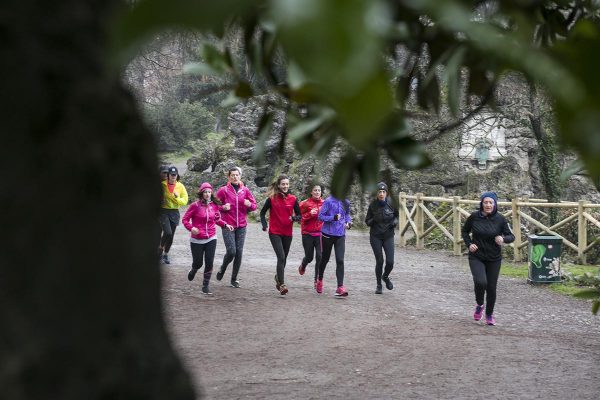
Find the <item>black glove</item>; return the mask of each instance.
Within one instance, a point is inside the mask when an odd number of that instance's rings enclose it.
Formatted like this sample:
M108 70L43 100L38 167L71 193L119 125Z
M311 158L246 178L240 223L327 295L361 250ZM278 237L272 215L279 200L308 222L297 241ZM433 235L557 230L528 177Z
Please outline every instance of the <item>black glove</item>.
M263 231L267 231L267 226L263 226L262 229Z
M296 222L299 222L301 219L301 215L296 215L292 217L292 220Z
M347 223L348 225L347 229L351 229L352 227L352 223L350 222Z
M338 221L340 218L340 214L335 214L333 219L334 221Z

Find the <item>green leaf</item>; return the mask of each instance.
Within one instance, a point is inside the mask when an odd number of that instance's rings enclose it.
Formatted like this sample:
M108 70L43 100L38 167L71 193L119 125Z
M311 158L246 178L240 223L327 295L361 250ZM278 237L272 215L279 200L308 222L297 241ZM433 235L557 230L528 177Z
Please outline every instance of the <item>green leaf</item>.
M582 171L585 167L583 162L580 160L575 160L563 170L560 176L561 181L565 182L566 181L573 175L578 173Z
M388 143L386 147L386 150L388 154L392 159L397 167L408 169L416 169L423 168L431 164L431 162L425 151L423 146L410 138L404 138Z
M331 121L335 116L335 112L328 108L323 108L320 114L314 118L305 120L301 120L290 129L288 135L289 139L293 142L297 142L302 140L306 137L311 134L325 123Z
M593 302L592 309L592 313L596 316L600 308L600 300L596 300Z
M235 89L234 94L239 98L250 98L253 94L252 90L250 86L247 82L241 81L242 82L238 82L238 84Z
M252 160L260 165L262 165L265 159L265 151L266 143L271 133L271 129L273 120L273 113L263 113L259 122L257 132L258 130L258 137L255 144Z
M349 192L354 176L358 162L355 152L349 151L342 158L335 167L331 182L331 187L333 196L340 200L345 198Z
M202 57L208 66L209 65L212 69L221 73L231 70L230 59L228 59L225 54L221 52L213 46L209 44L204 44L202 52Z
M217 71L210 66L205 63L199 62L192 62L184 64L183 71L186 74L197 76L215 76L222 75L222 71Z
M578 298L585 299L598 299L600 296L600 290L599 290L595 288L590 288L588 289L582 289L573 294L573 296Z
M359 174L360 181L364 190L369 192L375 189L376 185L379 180L380 158L379 152L376 148L372 148L364 153L363 157L361 158L358 166Z
M454 51L454 52L448 61L445 70L448 87L448 104L451 112L454 117L458 116L459 112L461 93L460 89L461 87L461 68L462 62L466 53L466 47L460 47Z

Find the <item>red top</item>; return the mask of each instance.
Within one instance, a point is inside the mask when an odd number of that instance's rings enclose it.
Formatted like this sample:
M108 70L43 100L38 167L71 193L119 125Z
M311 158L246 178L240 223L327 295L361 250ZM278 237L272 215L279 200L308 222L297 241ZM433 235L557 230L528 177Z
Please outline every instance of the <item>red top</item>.
M301 234L307 234L313 236L320 236L323 222L318 219L319 211L324 201L321 197L317 200L311 197L301 202L300 203L300 209L302 218L301 221ZM316 213L314 215L310 213L312 209L316 209Z

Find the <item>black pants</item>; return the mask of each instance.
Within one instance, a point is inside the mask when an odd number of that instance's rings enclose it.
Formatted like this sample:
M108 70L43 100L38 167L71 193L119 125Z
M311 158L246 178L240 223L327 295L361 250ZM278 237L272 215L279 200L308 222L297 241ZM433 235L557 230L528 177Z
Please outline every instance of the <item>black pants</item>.
M332 248L334 249L336 262L336 275L338 287L343 285L344 277L344 265L345 243L345 236L328 236L322 233L322 257L319 266L319 279L322 280L326 266L330 259Z
M180 216L178 209L162 209L160 216L160 223L162 231L162 235L160 243L161 250L162 248L165 253L168 253L173 242L174 235L176 228L179 224Z
M222 229L222 235L226 249L226 250L221 267L221 272L225 272L229 264L233 259L233 268L231 278L231 282L236 281L240 268L241 264L246 233L246 227L242 227L240 228L235 228L232 232L226 229Z
M217 240L210 240L212 241L203 244L195 243L190 243L191 245L192 258L193 258L192 268L196 270L201 268L203 264L203 257L205 267L203 277L203 286L208 286L212 273Z
M321 245L321 236L314 236L307 234L302 234L302 244L304 249L305 255L301 262L303 266L307 266L313 259L316 255L315 263L315 267L314 278L316 282L318 276L318 272L319 264L321 260L322 256Z
M273 234L269 234L269 238L276 255L277 259L277 264L276 269L278 282L282 284L284 283L284 270L286 265L287 257L291 244L292 240L292 236L285 236Z
M375 271L377 285L380 286L382 277L388 277L393 268L394 260L394 237L393 235L385 239L378 238L370 234L370 243L376 260ZM384 260L383 252L385 255L385 270L383 270Z
M469 264L473 276L475 297L477 305L482 305L484 302L484 294L487 294L486 299L486 315L490 315L493 314L496 297L496 293L497 283L500 271L501 260L493 261L483 261L473 256L469 256Z

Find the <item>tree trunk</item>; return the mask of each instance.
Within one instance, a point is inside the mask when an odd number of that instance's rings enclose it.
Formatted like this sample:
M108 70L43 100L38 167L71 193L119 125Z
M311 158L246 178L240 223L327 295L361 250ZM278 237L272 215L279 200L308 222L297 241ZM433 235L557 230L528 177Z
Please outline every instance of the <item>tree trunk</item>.
M106 33L111 13L120 2L115 0L88 2L61 0L47 2L28 0L4 0L0 6L2 114L3 150L0 164L5 175L5 185L0 194L1 215L0 244L0 382L1 398L10 399L193 399L194 395L189 378L172 349L161 312L159 267L156 258L157 215L159 204L159 192L156 151L152 136L142 124L132 97L122 87L119 78L106 69Z

